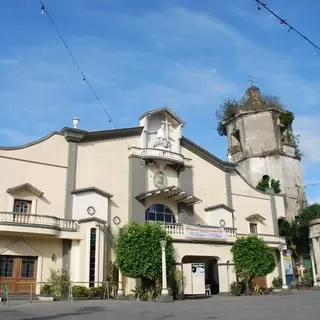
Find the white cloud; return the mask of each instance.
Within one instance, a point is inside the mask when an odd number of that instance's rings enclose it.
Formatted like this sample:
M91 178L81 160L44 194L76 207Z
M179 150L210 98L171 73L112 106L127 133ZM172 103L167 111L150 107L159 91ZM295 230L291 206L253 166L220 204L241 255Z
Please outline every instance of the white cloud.
M303 161L306 166L311 166L309 165L320 163L320 115L306 115L304 116L298 116L294 122L294 129L296 133L300 135L300 148L303 154L304 154Z

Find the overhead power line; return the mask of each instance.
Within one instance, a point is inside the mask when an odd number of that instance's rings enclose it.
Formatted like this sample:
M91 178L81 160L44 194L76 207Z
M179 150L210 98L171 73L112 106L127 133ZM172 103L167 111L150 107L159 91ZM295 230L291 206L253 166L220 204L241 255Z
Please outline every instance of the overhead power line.
M43 15L46 14L55 30L72 59L74 63L79 71L82 77L82 83L87 84L93 95L98 102L102 108L102 109L107 116L109 120L109 123L112 123L115 128L118 129L110 114L99 97L91 84L88 79L80 65L71 51L67 43L60 32L56 24L42 1L40 0L41 8L41 12Z
M257 9L260 10L263 8L271 14L280 21L280 24L285 25L288 27L288 32L293 31L301 37L311 45L313 46L319 56L320 54L320 47L311 40L290 24L284 19L282 18L271 9L267 6L267 4L259 0L252 0L255 1L257 5Z

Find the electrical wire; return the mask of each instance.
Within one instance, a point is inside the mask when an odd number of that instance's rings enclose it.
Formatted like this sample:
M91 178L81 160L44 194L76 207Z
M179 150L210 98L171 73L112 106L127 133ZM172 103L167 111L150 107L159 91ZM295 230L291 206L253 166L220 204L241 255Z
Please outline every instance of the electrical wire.
M296 33L306 41L313 46L319 56L320 56L320 47L294 27L285 20L278 15L271 9L267 6L267 4L259 0L252 0L256 2L258 10L261 10L261 6L276 18L280 21L280 24L283 24L289 27L288 32L293 31Z
M110 114L99 97L88 79L80 65L71 51L67 43L58 28L52 17L45 6L44 5L43 1L40 0L41 8L41 12L42 14L46 14L49 20L54 28L56 32L73 61L80 73L81 74L83 83L86 83L94 96L102 108L103 112L108 116L109 122L110 123L112 123L115 128L118 129Z

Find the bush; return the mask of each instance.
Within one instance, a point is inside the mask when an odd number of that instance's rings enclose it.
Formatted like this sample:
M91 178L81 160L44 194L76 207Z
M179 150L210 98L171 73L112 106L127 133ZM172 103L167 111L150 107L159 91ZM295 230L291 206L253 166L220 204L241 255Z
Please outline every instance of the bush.
M283 284L282 278L281 277L277 277L273 279L272 284L273 288L277 289L281 289Z
M76 285L72 287L72 291L73 297L89 297L90 293L90 291L87 287L79 285Z
M246 281L247 292L249 292L253 278L258 277L263 277L269 274L275 269L276 265L276 258L274 252L268 246L264 240L254 235L243 237L237 239L231 250L233 256L233 260L235 264L235 270L237 275Z
M161 277L162 271L162 258L160 240L167 240L166 251L166 257L168 276L171 275L174 253L171 236L170 238L160 224L147 222L143 223L131 222L121 229L118 235L116 251L117 260L117 264L123 275L132 278L147 278L154 281L157 277Z
M69 294L70 283L70 279L69 274L67 268L64 267L64 268L56 270L52 269L50 269L50 276L48 280L48 282L52 290L52 294L53 294L55 298L60 300L63 299L67 299Z
M237 296L243 295L245 293L246 287L245 283L243 281L239 282L235 282L237 281L233 282L232 282L230 286L230 290L232 295Z
M46 284L42 286L40 292L41 295L52 295L53 293L52 287L48 284Z
M90 297L99 297L101 299L106 299L108 297L108 293L106 284L103 284L103 285L96 287L94 287L90 288ZM108 287L109 293L109 297L111 296L112 286L110 286Z

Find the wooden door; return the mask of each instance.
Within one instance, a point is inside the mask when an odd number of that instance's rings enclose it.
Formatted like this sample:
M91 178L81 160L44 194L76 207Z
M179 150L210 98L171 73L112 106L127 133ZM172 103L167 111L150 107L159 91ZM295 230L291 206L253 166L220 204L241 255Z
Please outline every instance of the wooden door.
M36 287L34 283L36 282L37 266L37 257L30 257L4 256L0 256L0 283L8 285L9 294L26 294L31 292L31 288L34 294ZM4 287L0 288L0 292L3 292L3 288Z

